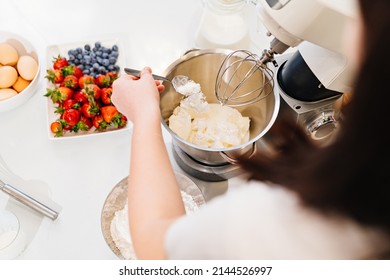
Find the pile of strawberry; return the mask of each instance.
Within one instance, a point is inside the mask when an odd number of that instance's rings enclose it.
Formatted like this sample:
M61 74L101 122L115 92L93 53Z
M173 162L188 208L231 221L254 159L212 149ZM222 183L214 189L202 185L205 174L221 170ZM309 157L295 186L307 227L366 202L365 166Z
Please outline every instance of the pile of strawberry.
M95 77L84 74L82 70L76 65L71 65L66 57L59 55L53 59L52 69L48 69L45 78L53 84L54 88L48 88L45 96L51 99L56 106L55 111L59 118L50 124L50 129L55 137L61 137L67 132L89 131L91 129L95 129L95 131L103 131L109 128L122 128L126 126L127 120L125 116L121 114L111 102L112 86L113 81L118 77L118 73L113 71L105 74L100 74Z

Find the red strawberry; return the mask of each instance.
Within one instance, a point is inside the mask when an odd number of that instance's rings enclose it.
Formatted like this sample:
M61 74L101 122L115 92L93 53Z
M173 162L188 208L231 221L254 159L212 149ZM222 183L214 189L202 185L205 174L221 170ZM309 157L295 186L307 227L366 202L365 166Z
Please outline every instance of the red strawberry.
M47 79L51 82L55 84L59 84L63 82L64 78L61 70L59 69L53 70L49 69L46 71L47 73L48 74L44 77Z
M101 91L101 99L102 103L106 105L110 105L111 103L112 88L110 87L105 87L107 88L102 88Z
M53 58L53 67L55 70L62 69L64 67L69 65L68 60L64 57L60 55L57 55L59 56Z
M87 103L88 101L88 97L85 91L81 90L77 91L76 91L73 96L73 99L77 102L81 104Z
M110 76L101 74L99 75L95 78L95 84L102 88L103 88L107 87L111 85L111 80Z
M103 115L98 115L93 118L93 126L95 127L97 131L101 131L106 129L109 125L109 124L105 122L102 116Z
M77 89L79 87L78 78L74 75L66 75L64 79L62 85L68 87L72 89Z
M69 76L67 75L72 75L77 77L78 79L82 77L83 75L83 73L81 69L77 66L73 65L68 65L70 66L66 66L61 69L64 77Z
M94 77L89 75L85 75L79 78L79 86L82 90L86 84L94 84Z
M109 106L105 106L100 109L101 111L102 116L105 122L110 123L119 113L115 106L111 105L107 105Z
M67 87L59 87L55 89L47 89L47 93L44 95L51 98L54 104L55 103L62 103L62 102L71 98L72 98L74 92L73 91L73 90Z
M82 90L86 92L88 96L93 96L95 100L98 100L100 98L101 94L101 89L95 84L86 84Z
M86 103L82 105L81 110L82 114L87 118L92 118L96 116L99 112L99 107L95 105L97 104L91 103Z
M66 123L64 129L69 130L70 130L79 122L80 118L80 111L76 109L67 109L69 110L65 110L65 111L61 117Z

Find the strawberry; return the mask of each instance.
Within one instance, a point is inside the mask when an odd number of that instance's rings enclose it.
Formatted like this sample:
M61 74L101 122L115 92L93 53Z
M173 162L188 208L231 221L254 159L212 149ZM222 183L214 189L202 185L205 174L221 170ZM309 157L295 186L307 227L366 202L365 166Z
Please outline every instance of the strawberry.
M95 78L95 84L102 88L103 88L107 87L111 85L111 77L107 75L101 74L99 75Z
M67 75L72 75L78 78L78 79L82 77L83 76L83 72L82 71L78 66L73 65L69 65L67 66L66 66L61 69L64 77L69 76Z
M88 102L88 97L85 91L81 90L77 91L76 91L73 96L74 100L80 104L83 104Z
M100 109L101 113L103 118L106 123L111 123L111 122L119 113L115 106L111 105L107 105L109 106L105 106Z
M60 55L57 55L59 56L53 58L53 69L57 70L69 65L68 60L64 57Z
M61 70L59 69L53 70L51 69L46 70L47 74L45 77L46 79L55 84L59 84L63 82L64 78Z
M62 102L71 98L72 98L74 92L73 91L73 90L67 87L59 87L55 89L47 89L47 93L44 95L51 98L54 104L55 103L62 103Z
M71 108L78 109L80 108L80 104L74 99L68 99L64 101L63 100L62 107L64 110L71 109Z
M126 116L121 114L121 115L117 123L113 124L116 125L117 125L118 128L121 128L126 126L127 122L127 118Z
M77 132L80 130L83 131L87 131L93 126L92 121L90 118L86 118L86 117L82 115L80 118L80 121L73 127L72 131Z
M114 80L115 80L119 77L118 76L117 72L113 71L110 72L109 71L106 75L110 77L111 83L112 84Z
M109 125L109 124L105 122L102 116L103 115L98 115L93 118L93 126L95 127L97 131L101 131L106 129Z
M55 121L51 123L50 128L51 132L53 133L55 137L58 137L63 136L63 129L62 125L60 121Z
M77 89L79 87L78 78L74 75L66 75L64 79L62 84L60 85L71 88L72 89Z
M94 77L89 75L85 75L79 78L79 86L82 90L86 84L94 84Z
M76 109L70 108L72 109L65 110L61 117L65 122L65 124L64 129L68 130L72 130L73 127L79 122L80 118L80 111Z
M101 89L95 84L86 84L82 90L83 91L85 91L88 96L93 96L94 99L97 100L100 98L101 94Z
M99 108L96 104L92 103L86 103L82 105L81 110L82 114L87 118L92 118L96 116L99 112Z
M105 87L107 88L102 88L101 91L101 99L102 103L106 105L110 105L111 103L112 88L110 87Z

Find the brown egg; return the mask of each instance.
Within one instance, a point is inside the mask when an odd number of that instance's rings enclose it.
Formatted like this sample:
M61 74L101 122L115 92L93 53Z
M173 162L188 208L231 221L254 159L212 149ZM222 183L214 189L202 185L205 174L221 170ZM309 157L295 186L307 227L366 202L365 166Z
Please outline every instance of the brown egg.
M0 102L4 100L8 99L16 95L17 95L17 91L14 91L16 90L9 88L5 88L7 89L0 89Z
M31 82L24 79L20 76L17 79L17 80L13 85L12 87L19 93L20 92L26 88L30 83Z
M0 64L13 66L16 65L19 58L19 56L17 51L14 47L7 43L0 43Z
M5 65L7 66L4 66L0 67L0 89L3 88L8 88L12 86L16 81L18 77L18 73L16 69L14 67Z
M32 57L28 55L24 55L19 58L19 59L17 63L17 69L19 73L20 76L24 79L28 81L31 81L35 76L38 70L38 65L35 59Z

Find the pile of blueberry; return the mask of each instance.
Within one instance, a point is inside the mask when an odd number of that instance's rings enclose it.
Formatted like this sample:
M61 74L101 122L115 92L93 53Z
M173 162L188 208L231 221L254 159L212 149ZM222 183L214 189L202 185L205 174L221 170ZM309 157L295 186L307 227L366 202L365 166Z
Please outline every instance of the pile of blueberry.
M96 77L100 74L105 74L112 71L119 72L120 68L116 63L119 55L119 50L116 44L109 48L104 46L99 42L95 42L93 46L85 43L84 48L78 47L78 48L69 50L68 53L69 58L68 59L69 63L77 66L83 71L84 75L90 75Z

